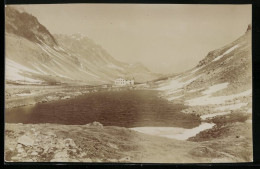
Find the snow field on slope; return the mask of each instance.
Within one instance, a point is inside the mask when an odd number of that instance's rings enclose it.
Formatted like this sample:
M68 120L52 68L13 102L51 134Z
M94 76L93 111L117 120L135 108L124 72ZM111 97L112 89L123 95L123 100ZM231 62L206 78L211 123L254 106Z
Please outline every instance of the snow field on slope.
M206 95L192 99L184 101L188 104L186 105L193 106L200 106L214 104L224 104L226 101L234 99L238 97L251 95L252 94L252 90L250 88L249 90L236 94L224 96L217 96L211 97L211 95Z
M206 90L202 92L202 94L209 95L210 95L225 88L230 84L228 83L220 83L222 84L218 84L211 86Z
M191 76L190 75L180 78L175 78L170 81L169 84L163 86L158 88L158 90L160 90L164 91L169 90L173 91L181 88L195 80L202 76L203 75L199 75L195 77L185 81L183 81L183 79L189 77L187 76Z
M203 115L199 117L203 120L207 120L205 119L210 118L218 116L230 114L232 112L219 112L221 113L216 113L204 115Z
M5 70L6 79L14 81L25 81L33 83L40 83L43 81L33 79L31 78L26 77L20 74L23 73L34 73L39 74L39 72L37 72L18 63L14 61L7 58L6 59L6 68L5 66L6 72Z
M107 67L116 69L124 71L123 70L122 68L117 66L113 64L107 64Z
M213 60L214 61L216 61L220 59L225 55L229 53L238 47L240 45L236 45L232 47L225 52L221 55L220 55Z
M220 110L218 111L231 110L235 110L247 105L249 103L239 103L235 104L227 105L215 108L216 112L217 111Z

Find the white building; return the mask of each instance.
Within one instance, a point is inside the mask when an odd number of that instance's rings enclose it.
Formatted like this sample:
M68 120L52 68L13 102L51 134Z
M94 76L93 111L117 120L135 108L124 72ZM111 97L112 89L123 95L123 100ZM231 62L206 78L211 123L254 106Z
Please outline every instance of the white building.
M116 86L120 86L121 87L126 86L130 86L134 85L134 79L133 78L131 79L126 79L121 77L116 79L115 80L114 82Z

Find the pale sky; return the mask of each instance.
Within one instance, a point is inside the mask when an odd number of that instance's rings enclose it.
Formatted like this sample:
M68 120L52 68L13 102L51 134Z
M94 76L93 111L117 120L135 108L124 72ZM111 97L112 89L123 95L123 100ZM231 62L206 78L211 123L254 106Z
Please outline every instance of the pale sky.
M206 56L208 52L223 46L233 41L246 32L247 25L251 23L251 5L188 5L166 4L61 4L50 5L18 5L38 18L39 22L43 24L52 34L71 34L79 32L87 36L103 47L107 52L117 60L129 63L141 62L153 72L164 73L175 73L184 71L193 67L202 59Z

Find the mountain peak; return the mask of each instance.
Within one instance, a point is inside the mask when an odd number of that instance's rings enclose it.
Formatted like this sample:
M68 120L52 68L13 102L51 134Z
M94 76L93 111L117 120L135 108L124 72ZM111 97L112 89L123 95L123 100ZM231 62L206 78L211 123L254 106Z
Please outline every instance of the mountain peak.
M51 46L57 45L56 41L52 35L47 29L47 28L40 23L36 17L28 13L21 10L22 9L18 10L17 9L13 7L8 6L4 9L6 9L5 14L5 20L6 18L5 25L5 31L9 33L15 34L22 37L27 39L30 41L38 43L44 43Z
M80 32L72 34L71 33L71 37L77 40L80 40L86 38L88 37Z

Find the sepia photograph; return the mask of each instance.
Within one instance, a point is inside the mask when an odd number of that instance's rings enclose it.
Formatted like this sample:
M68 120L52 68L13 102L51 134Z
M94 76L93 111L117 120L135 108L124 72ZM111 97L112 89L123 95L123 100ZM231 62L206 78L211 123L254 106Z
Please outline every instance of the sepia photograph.
M5 117L4 144L4 161L10 163L22 162L81 163L236 163L253 162L252 118L252 5L244 4L214 4L111 4L80 3L76 4L43 4L5 5L5 66L4 113Z

